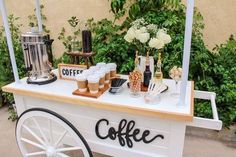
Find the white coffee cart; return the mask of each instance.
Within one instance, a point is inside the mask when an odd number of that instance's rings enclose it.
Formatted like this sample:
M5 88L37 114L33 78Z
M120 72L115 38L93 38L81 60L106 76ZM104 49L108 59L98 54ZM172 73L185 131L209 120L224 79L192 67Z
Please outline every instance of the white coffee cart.
M97 99L73 95L72 93L77 87L76 82L63 80L58 80L52 83L45 85L31 85L26 83L26 78L19 80L14 55L4 2L4 0L0 0L1 9L6 32L7 36L9 49L15 78L15 82L3 87L2 90L6 92L13 93L16 107L19 118L16 127L16 135L17 143L21 152L24 157L29 156L66 157L71 156L64 152L81 150L85 157L92 157L91 150L97 152L111 156L122 157L181 157L183 150L186 126L192 126L218 130L222 128L222 123L218 117L215 101L216 94L211 92L197 91L194 90L194 82L188 80L188 72L191 40L194 0L187 0L187 13L184 52L183 65L183 74L181 86L181 94L179 99L171 97L169 93L174 89L174 82L167 79L162 81L169 86L169 90L162 95L160 102L154 105L145 103L143 97L137 98L130 97L129 92L126 85L120 94L116 95L112 95L106 92ZM194 117L194 98L199 99L203 99L211 101L213 115L213 119L207 119ZM42 30L39 8L39 0L36 0L36 10L39 23L39 29ZM32 151L27 145L40 149L36 151ZM31 138L25 135L29 134ZM79 156L77 153L73 155Z

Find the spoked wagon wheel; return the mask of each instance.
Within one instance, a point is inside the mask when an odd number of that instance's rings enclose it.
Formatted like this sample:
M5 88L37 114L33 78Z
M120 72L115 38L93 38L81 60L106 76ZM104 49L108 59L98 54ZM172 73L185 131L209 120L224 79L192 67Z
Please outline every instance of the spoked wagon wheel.
M35 109L29 109L22 113L17 122L16 127L16 138L18 146L23 157L92 157L91 151L86 141L74 126L67 120L58 114L49 110L45 109L33 108Z

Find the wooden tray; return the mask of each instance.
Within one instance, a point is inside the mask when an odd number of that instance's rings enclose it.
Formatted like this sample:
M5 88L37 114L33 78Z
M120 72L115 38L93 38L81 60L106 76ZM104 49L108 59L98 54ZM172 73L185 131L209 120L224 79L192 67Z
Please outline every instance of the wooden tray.
M79 89L75 90L72 94L74 95L85 96L86 97L97 98L102 95L105 91L106 91L111 87L107 84L105 84L104 88L100 90L99 91L99 92L95 94L91 94L89 91L89 90L86 92L80 92Z

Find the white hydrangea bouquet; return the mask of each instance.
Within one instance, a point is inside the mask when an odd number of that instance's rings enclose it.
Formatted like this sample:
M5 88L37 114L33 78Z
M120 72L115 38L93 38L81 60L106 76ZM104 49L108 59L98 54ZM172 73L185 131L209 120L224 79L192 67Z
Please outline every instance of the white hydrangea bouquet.
M124 38L127 42L134 44L138 49L143 48L144 48L149 51L152 49L156 49L159 50L163 48L164 48L165 45L171 42L171 38L169 34L167 34L167 30L164 28L160 29L159 30L158 25L153 24L149 24L143 19L145 18L140 18L131 23L131 27L128 30Z

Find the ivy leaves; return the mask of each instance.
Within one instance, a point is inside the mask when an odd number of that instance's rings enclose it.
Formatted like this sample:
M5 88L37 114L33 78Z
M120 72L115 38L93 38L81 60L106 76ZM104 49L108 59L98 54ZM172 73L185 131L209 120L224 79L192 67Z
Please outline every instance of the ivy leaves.
M66 33L67 33L65 28L64 27L62 28L60 33L59 34L58 39L61 40L65 48L67 53L73 51L78 51L82 50L82 44L80 40L78 39L78 35L79 36L81 32L80 27L80 23L79 19L75 16L73 16L67 21L70 26L71 27L73 32L72 31L72 35L66 35Z
M38 27L37 18L35 14L31 14L33 15L29 15L28 18L29 22L28 26L31 27ZM42 12L44 8L44 5L40 5L41 14L42 20L43 22L47 21L47 18ZM48 34L50 33L50 29L49 31L44 23L42 26L43 27L43 31ZM36 10L35 8L34 11Z
M115 16L115 20L120 18L120 17L124 16L124 15L126 11L126 9L124 7L125 3L126 5L126 0L111 0L111 10L114 14Z

